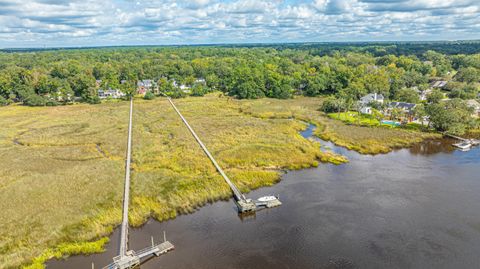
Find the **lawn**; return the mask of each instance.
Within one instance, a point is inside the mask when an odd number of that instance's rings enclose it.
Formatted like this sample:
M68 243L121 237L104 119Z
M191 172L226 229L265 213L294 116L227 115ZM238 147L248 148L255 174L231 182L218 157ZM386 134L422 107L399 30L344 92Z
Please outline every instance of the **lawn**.
M361 114L361 113L349 111L350 112L332 113L327 114L330 118L340 120L348 124L355 124L363 126L381 126L380 121L375 118L371 115ZM389 126L391 125L386 125Z
M128 102L110 102L100 105L78 105L34 108L19 106L0 107L0 212L0 268L16 268L34 261L32 268L40 268L45 259L72 254L98 252L106 241L105 238L121 220L121 207L128 112ZM267 113L276 117L259 117L246 111L252 107L268 105L269 100L240 101L211 94L207 97L176 100L176 104L234 182L245 192L258 187L272 185L278 181L283 169L296 169L318 165L321 160L339 163L346 161L343 157L320 151L318 143L301 137L298 133L307 125L288 116L278 116L280 110L285 112L303 109L309 114L312 108L318 106L319 99L306 99L278 101ZM130 220L133 225L141 225L150 215L161 221L172 218L179 214L192 212L206 203L232 196L228 188L165 99L148 100L135 100L133 143L133 163Z

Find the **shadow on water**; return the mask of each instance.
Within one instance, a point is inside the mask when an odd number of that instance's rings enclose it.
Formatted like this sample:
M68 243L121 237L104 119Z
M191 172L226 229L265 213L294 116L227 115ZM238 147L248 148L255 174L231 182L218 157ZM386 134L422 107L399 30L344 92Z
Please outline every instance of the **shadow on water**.
M220 201L203 207L194 214L180 216L173 220L160 223L151 219L143 227L130 230L130 249L141 249L150 244L150 236L154 236L156 241L160 241L167 230L167 240L175 244L176 250L159 258L152 259L142 265L141 269L166 268L286 268L477 268L480 263L480 180L480 151L478 147L467 152L453 151L448 140L433 141L381 155L361 155L336 146L329 142L321 141L323 147L347 156L351 163L338 166L327 164L314 168L288 172L282 177L282 181L274 186L253 191L249 196L256 197L278 192L283 203L281 207L260 211L254 217L240 219L235 212L232 201ZM119 231L115 231L105 253L86 256L75 256L63 261L49 261L47 268L90 268L93 261L98 269L109 263L117 250ZM310 126L302 135L307 138L311 138L314 126Z

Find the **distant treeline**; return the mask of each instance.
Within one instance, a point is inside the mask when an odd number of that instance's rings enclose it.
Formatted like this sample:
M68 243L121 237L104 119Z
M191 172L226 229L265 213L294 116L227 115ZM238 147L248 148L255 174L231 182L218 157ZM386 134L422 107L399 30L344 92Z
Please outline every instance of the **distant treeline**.
M426 89L431 80L440 79L450 80L447 89L455 92L458 97L470 98L477 94L480 75L480 54L470 54L479 50L480 42L459 42L405 43L334 43L246 45L156 47L120 47L16 52L12 53L0 53L0 103L22 102L27 105L55 105L68 103L76 99L94 103L99 102L97 92L99 88L115 88L130 94L135 93L137 80L148 79L158 82L160 89L176 97L186 95L182 90L172 86L172 82L189 85L199 78L205 79L207 87L195 92L195 96L216 90L238 98L289 98L297 94L311 96L335 94L351 96L355 99L367 93L375 92L394 99L406 88Z
M321 42L299 43L263 43L239 44L185 45L157 45L135 46L118 46L96 47L69 47L21 48L10 48L0 49L0 52L12 53L21 52L34 52L47 51L70 50L112 49L133 48L185 48L208 47L235 48L273 48L277 50L291 49L300 50L307 50L313 55L329 55L336 51L364 52L368 52L375 56L383 56L388 54L401 55L413 55L420 56L429 50L433 50L440 53L452 55L455 54L471 54L480 53L480 40L462 40L458 41L435 41L427 42L423 41L411 42L349 42Z

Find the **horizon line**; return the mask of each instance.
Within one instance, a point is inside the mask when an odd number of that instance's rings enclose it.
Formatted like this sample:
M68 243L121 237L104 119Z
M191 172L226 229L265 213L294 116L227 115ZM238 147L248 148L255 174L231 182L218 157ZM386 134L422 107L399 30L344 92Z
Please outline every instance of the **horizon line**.
M128 45L124 44L116 45L95 45L75 46L71 45L63 46L54 46L32 47L8 47L0 48L0 51L13 50L45 50L68 49L112 48L133 47L192 47L199 46L197 47L206 46L237 46L260 45L279 45L286 44L284 45L305 44L354 44L369 43L376 44L409 43L435 43L474 42L480 42L480 39L476 38L474 39L457 39L417 40L377 40L379 41L369 40L343 41L306 41L266 42L239 42L205 43L193 43L189 44L185 43L163 44L132 44Z

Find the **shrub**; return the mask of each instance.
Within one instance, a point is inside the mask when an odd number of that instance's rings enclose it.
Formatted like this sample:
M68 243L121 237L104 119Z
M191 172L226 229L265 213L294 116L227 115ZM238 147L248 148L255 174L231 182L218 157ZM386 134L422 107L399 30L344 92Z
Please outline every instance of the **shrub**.
M321 110L322 111L326 113L331 113L336 112L345 111L346 107L344 100L335 98L328 98L322 103Z
M153 100L155 97L156 96L152 93L154 92L148 91L147 91L144 96L143 98L146 100Z
M10 104L12 102L8 99L6 99L2 96L0 96L0 106L5 106Z
M23 98L23 104L29 106L45 106L47 102L47 100L43 97L35 94L31 94Z

